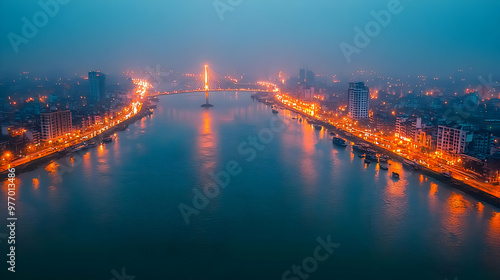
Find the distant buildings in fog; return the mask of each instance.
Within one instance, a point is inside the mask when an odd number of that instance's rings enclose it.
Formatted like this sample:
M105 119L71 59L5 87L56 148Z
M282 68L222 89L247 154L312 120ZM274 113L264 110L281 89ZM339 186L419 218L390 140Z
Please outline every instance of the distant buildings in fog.
M90 87L89 97L88 101L89 99L90 104L94 104L98 103L101 99L105 97L105 76L103 73L99 72L92 71L88 73L88 79Z
M303 68L299 70L299 83L302 85L311 86L315 84L315 75L313 71L309 70Z

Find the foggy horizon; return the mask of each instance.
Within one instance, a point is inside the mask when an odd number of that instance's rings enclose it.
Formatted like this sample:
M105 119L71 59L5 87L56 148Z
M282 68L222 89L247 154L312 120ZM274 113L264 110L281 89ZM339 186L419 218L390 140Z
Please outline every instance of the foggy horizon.
M98 69L115 77L128 70L140 71L156 65L182 72L195 72L208 62L218 73L229 73L234 71L259 77L283 70L291 76L298 76L298 69L306 66L317 74L346 76L358 70L371 71L390 76L421 75L449 76L461 69L468 70L471 75L485 75L495 72L500 62L497 52L500 47L500 33L495 13L500 9L500 3L481 1L473 5L456 1L451 5L442 3L399 1L399 13L392 15L386 27L382 26L366 46L351 55L351 63L347 60L340 47L343 42L354 47L355 27L365 30L366 25L375 20L373 14L387 9L389 1L352 1L345 3L338 1L273 1L264 5L259 1L244 1L225 10L216 11L216 1L167 2L159 1L135 2L61 1L57 8L30 38L23 36L24 17L33 24L36 13L45 10L36 1L22 2L8 0L0 3L2 18L0 52L0 77L14 75L22 71L69 76ZM26 41L13 43L14 36L21 36Z

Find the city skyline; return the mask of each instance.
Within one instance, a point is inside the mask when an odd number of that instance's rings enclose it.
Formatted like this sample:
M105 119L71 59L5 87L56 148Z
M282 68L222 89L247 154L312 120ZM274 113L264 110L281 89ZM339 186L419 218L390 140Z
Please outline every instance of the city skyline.
M0 0L0 264L0 279L91 279L282 280L331 279L432 280L455 279L500 280L500 72L500 30L496 27L500 2L484 1L437 2L404 0L275 0L146 0L98 1L44 0L28 1Z

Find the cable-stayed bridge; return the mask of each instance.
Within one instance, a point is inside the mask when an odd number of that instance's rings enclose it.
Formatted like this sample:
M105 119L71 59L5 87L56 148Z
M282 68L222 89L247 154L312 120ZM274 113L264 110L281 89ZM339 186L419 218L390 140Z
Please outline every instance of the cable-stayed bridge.
M205 64L202 73L191 75L183 75L180 79L175 81L167 91L150 91L147 95L151 97L165 95L179 94L195 92L206 92L206 103L201 106L204 107L209 107L213 106L209 102L209 92L237 91L260 92L268 92L266 93L280 92L276 85L268 82L248 83L240 83L236 80L219 74L211 69Z

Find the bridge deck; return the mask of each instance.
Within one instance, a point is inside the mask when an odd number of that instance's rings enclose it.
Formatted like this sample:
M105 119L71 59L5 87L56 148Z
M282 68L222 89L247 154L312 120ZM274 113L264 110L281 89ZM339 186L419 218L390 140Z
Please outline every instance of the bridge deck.
M229 91L250 92L258 92L269 93L273 93L275 92L269 90L255 89L209 89L208 92L220 92ZM192 90L177 91L169 92L161 92L148 94L148 96L154 97L155 96L166 95L179 94L195 92L205 92L208 90L202 89L196 89Z

